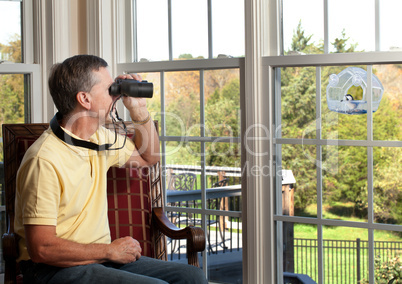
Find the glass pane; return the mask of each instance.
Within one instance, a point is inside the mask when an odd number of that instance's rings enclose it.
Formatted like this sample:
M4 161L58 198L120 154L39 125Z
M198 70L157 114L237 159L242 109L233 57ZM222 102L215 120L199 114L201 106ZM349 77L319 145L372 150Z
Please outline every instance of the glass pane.
M402 19L400 16L400 12L402 8L402 2L399 0L381 0L380 3L380 51L399 50L402 48L402 38L398 36L395 36L395 31L402 29Z
M330 146L325 146L323 150L323 217L329 219L337 219L350 221L367 222L367 151L366 147Z
M316 137L316 76L315 67L289 67L281 69L281 125L279 126L282 131L282 138L303 138L307 139Z
M218 137L240 137L240 90L239 69L220 69L218 70L209 70L204 72L205 106L205 136Z
M139 73L141 76L143 80L147 80L148 82L152 82L154 87L153 91L153 98L151 99L147 99L147 107L154 121L158 121L159 123L159 132L160 136L162 134L161 129L161 97L160 78L160 74L159 72L156 72L152 73Z
M138 58L140 62L142 58L148 59L150 61L156 61L169 60L168 28L168 17L167 0L137 0L137 38Z
M21 2L15 1L0 1L0 61L7 61L20 63L22 60L21 56L22 52L21 37Z
M206 247L208 255L208 280L212 283L242 283L242 227L241 218L230 217L211 215L207 215L207 232ZM202 262L202 258L200 258L200 262Z
M318 253L317 230L316 225L296 223L283 222L282 228L283 236L283 271L289 273L302 274L306 275L318 283ZM294 283L295 277L285 273L284 278L284 283Z
M391 283L394 276L393 273L399 271L402 266L402 239L400 233L396 232L379 230L374 230L374 249L375 263L374 276L377 281L376 283ZM368 272L365 276L365 279L368 279ZM400 278L397 278L398 283ZM383 282L377 280L383 280Z
M327 88L329 84L329 79L332 74L338 75L350 66L331 66L331 67L322 67L321 85L322 101L322 114L321 118L322 128L322 139L329 139L352 140L365 140L367 137L367 115L365 114L353 115L329 110L328 103L334 103L334 101L339 104L346 100L343 95L343 90L337 93L342 96L332 97L330 101L327 96ZM352 95L354 100L360 101L364 101L363 94L363 89L360 85L358 86L351 85L347 91L347 93ZM367 67L357 66L353 66L365 70ZM345 83L342 87L348 87L348 83ZM349 111L349 104L345 106Z
M402 127L401 123L402 119L402 98L401 94L402 88L400 84L402 77L402 65L376 65L372 67L374 73L381 82L384 88L384 92L378 109L373 115L373 136L374 140L387 140L402 141Z
M325 226L323 229L323 251L324 273L324 283L358 283L368 272L368 233L367 229L348 227Z
M379 223L396 224L402 224L402 164L402 148L375 147L377 148L373 148L374 162L373 172L374 176L373 180L374 184L374 215L375 221Z
M173 240L167 237L167 245L168 259L171 261L177 261L183 263L188 263L186 252L187 252L187 240L185 239L177 240ZM168 211L167 214L168 218L170 219L172 223L176 224L177 227L183 228L190 225L197 227L201 227L201 223L195 223L190 220L186 218L184 214L180 212ZM200 220L202 216L198 214L194 214L194 217ZM199 259L199 263L202 264L202 258L200 255Z
M240 0L212 0L212 13L213 57L217 57L219 54L223 54L237 57L244 56L245 52L244 47L245 47L244 16L244 1Z
M169 72L165 73L165 97L166 135L171 136L200 136L200 77L198 71L183 71L181 72Z
M201 0L195 0L191 1L185 0L172 0L172 26L173 48L173 59L208 58L208 26L207 1Z
M241 188L240 143L232 143L214 142L212 143L205 143L206 167L206 188L207 208L209 209L225 211L241 211L242 204L241 195Z
M374 0L328 0L329 22L329 52L339 53L363 51L375 51L375 25Z
M285 178L282 183L282 187L278 194L282 194L282 215L298 216L317 217L317 185L316 162L316 147L307 145L281 145L282 149L282 168L276 170L290 170L292 173L295 180L287 182Z
M307 0L303 1L297 0L283 0L283 34L284 50L285 54L299 54L303 53L308 54L312 54L323 53L324 28L323 27L324 20L323 19L323 1L319 0Z
M25 121L26 110L25 109L25 97L24 78L24 74L0 74L0 126L4 123L24 123ZM3 161L3 144L1 138L0 143L0 161ZM0 136L2 139L2 129L0 129Z
M169 206L185 208L201 208L201 192L200 188L201 184L200 179L201 172L200 161L200 144L192 142L188 143L180 142L166 142L166 165L164 174L166 178L166 195L167 205ZM167 215L171 218L172 223L179 227L184 226L201 224L200 217L196 214L185 212L171 212Z

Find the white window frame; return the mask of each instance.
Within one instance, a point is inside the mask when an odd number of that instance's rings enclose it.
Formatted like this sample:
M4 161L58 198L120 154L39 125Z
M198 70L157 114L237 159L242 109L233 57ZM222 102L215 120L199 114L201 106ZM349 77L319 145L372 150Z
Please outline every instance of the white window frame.
M402 147L402 141L381 141L373 140L373 115L371 110L371 96L368 97L367 128L367 139L363 140L341 140L321 139L321 126L320 122L321 112L320 108L321 100L321 74L319 68L321 66L346 65L367 65L368 81L368 88L371 88L371 75L372 65L381 64L401 64L402 52L372 52L368 53L338 54L296 56L296 57L287 56L263 57L263 68L267 70L267 73L274 75L276 68L294 66L302 66L317 67L316 80L317 87L316 99L317 110L316 114L317 118L317 138L313 139L273 138L272 145L295 145L302 144L315 145L317 148L317 160L321 161L321 147L325 145L358 146L367 148L367 160L368 212L368 222L355 222L336 220L324 219L322 215L322 169L317 166L317 218L309 218L294 216L286 216L282 215L282 195L276 192L275 199L271 199L270 206L277 209L273 219L280 226L282 222L297 223L305 223L317 225L318 253L319 272L318 270L319 283L324 283L323 266L323 250L322 245L323 241L322 226L338 226L363 228L368 230L369 252L369 275L370 283L374 283L374 230L379 230L402 231L402 226L374 223L373 202L373 147ZM277 98L275 105L271 107L272 123L270 125L270 132L275 134L275 129L281 123L280 92L280 81L272 75L269 79L270 83L269 96ZM281 230L277 229L276 235L277 241L277 275L283 275L282 263L283 248ZM276 184L276 189L281 188L280 179L273 175L271 178L271 184ZM279 277L277 283L283 283L282 277ZM281 161L276 161L276 165L280 165ZM277 83L276 91L274 87ZM272 191L276 191L273 187Z

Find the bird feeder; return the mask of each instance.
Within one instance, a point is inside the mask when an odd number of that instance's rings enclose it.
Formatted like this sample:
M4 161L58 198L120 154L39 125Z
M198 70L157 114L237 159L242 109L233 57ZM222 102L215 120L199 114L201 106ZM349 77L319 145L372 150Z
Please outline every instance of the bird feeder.
M329 82L326 91L328 108L332 111L347 114L363 114L367 113L368 104L367 103L367 72L361 68L355 67L349 67L337 74L331 74L329 77ZM372 111L375 112L378 108L383 95L384 89L379 79L372 73ZM348 93L349 89L354 86L363 88L363 96L361 100L355 99Z

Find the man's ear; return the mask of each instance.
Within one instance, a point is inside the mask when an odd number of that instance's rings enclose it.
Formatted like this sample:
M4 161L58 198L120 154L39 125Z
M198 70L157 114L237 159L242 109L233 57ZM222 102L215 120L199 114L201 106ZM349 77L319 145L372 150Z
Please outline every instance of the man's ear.
M76 96L77 102L83 107L88 110L91 108L91 99L92 99L89 93L85 92L78 92Z

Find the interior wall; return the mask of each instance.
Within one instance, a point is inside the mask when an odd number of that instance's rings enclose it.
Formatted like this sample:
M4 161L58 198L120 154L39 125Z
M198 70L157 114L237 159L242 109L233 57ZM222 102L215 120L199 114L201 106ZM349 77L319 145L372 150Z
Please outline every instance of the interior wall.
M71 12L70 16L71 30L71 36L70 49L71 55L84 54L88 53L87 40L87 26L86 28L87 22L87 4L86 6L87 1L77 0L71 0L70 5Z

